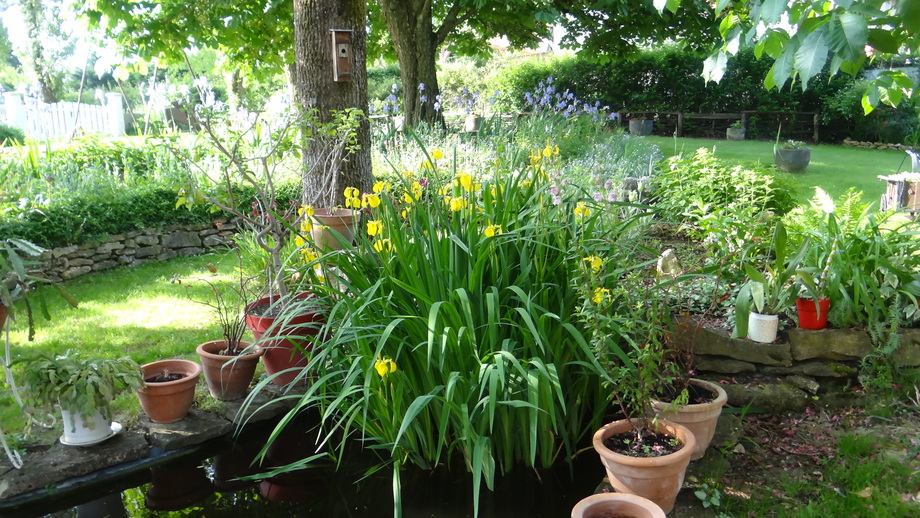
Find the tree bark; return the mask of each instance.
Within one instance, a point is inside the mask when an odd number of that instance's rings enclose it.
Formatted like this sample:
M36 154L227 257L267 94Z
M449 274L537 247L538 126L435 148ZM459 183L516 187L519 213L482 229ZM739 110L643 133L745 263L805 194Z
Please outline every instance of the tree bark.
M295 101L305 111L315 110L320 123L332 122L334 111L356 108L367 114L366 19L366 0L294 0L294 27L296 70L294 81ZM346 187L355 187L362 192L370 192L373 184L370 156L370 122L364 115L357 130L357 142L359 147L339 159L329 159L332 143L328 139L312 138L306 145L304 156L304 204L316 207L331 207L344 202L343 192ZM346 82L334 82L333 75L332 29L352 30L351 80Z
M377 0L396 50L404 92L403 104L405 124L412 127L422 120L438 124L443 124L443 107L439 110L434 110L434 104L440 92L437 79L436 62L438 50L445 37L441 30L435 31L432 20L432 6L430 0ZM424 90L420 90L420 85L424 85ZM426 97L424 102L420 99Z
M40 0L24 0L21 4L23 15L26 23L28 43L28 65L32 70L39 87L43 102L48 103L54 103L58 101L52 86L53 80L44 60L44 50L41 33L43 7Z

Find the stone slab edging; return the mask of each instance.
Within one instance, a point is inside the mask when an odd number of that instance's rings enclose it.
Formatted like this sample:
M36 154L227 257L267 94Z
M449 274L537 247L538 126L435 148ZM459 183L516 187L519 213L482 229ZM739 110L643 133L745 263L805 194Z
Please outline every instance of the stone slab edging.
M73 279L92 272L109 270L121 266L136 266L153 261L163 261L181 256L201 255L211 250L227 248L238 229L237 222L228 218L221 218L207 224L175 225L134 231L109 237L83 244L54 248L41 255L42 266L37 269L51 279L57 281Z
M788 341L768 344L764 344L745 339L731 338L725 330L702 328L678 331L674 339L682 350L692 350L695 356L697 370L725 374L752 373L756 372L773 375L802 375L824 377L845 377L855 374L858 362L874 350L868 333L862 330L828 329L817 331L790 329L785 333ZM920 366L920 329L910 328L899 330L900 344L892 358L901 365L912 367Z
M228 437L242 423L253 425L278 418L293 407L296 400L259 393L254 396L249 411L244 414L239 413L243 400L228 402L217 402L213 411L192 409L187 417L175 423L157 424L144 417L139 418L137 429L125 430L117 436L97 445L86 447L64 446L57 441L47 449L25 456L23 469L14 469L4 462L0 462L0 515L7 509L15 509L41 500L53 495L57 497L69 492L77 492L89 485L94 485L106 480L116 480L131 474L201 451L203 445Z

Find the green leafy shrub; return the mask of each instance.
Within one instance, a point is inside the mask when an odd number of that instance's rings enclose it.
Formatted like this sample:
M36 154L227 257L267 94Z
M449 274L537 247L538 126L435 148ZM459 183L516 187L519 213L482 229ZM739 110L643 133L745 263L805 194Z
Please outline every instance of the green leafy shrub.
M678 155L668 159L653 180L655 205L666 220L683 222L689 219L688 210L695 206L710 209L717 207L732 207L741 204L746 212L753 215L769 212L777 216L782 216L796 206L794 197L795 183L787 174L774 172L772 167L757 163L731 166L717 158L708 149L702 148L692 155Z
M915 103L906 98L895 108L885 105L880 105L870 114L865 114L862 105L862 98L867 86L867 81L858 81L845 88L827 95L822 113L823 132L832 137L841 139L849 137L855 140L892 143L903 143L920 128L920 114Z
M11 145L22 145L26 139L25 133L21 129L4 124L0 124L0 145L6 146Z

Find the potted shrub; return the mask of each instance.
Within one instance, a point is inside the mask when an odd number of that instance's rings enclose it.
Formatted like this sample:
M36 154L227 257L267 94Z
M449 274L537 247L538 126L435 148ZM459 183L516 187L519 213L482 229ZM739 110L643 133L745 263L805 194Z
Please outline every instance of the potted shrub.
M778 326L778 315L790 307L795 296L795 287L792 281L796 275L798 267L808 250L810 243L808 239L804 241L795 255L787 261L786 255L787 234L784 226L781 222L776 225L772 241L773 259L767 259L762 272L754 268L749 263L743 266L749 280L741 287L735 301L735 336L748 337L752 340L763 343L770 343L776 340Z
M732 123L726 130L726 136L727 140L740 141L745 139L745 135L746 131L741 119Z
M202 343L196 349L210 394L216 399L226 401L239 399L246 396L260 358L265 350L259 347L252 347L250 343L242 341L243 334L247 330L245 313L243 309L246 298L245 281L241 267L237 269L240 285L223 291L214 284L204 279L213 293L213 302L205 301L195 301L215 309L224 339Z
M802 142L789 139L785 144L774 146L774 164L782 170L790 173L801 172L805 171L810 162L811 149Z
M696 440L696 448L690 460L701 459L711 442L723 407L727 402L727 394L719 385L694 377L694 350L704 324L711 321L730 289L722 285L721 276L715 278L694 272L683 274L661 283L661 288L666 289L667 305L671 310L670 320L662 337L665 345L662 361L666 365L662 369L661 383L652 399L650 411L660 418L685 426L692 432Z
M648 136L652 134L653 128L653 120L642 117L638 118L631 118L629 121L629 132L631 135L642 136Z
M64 431L60 441L66 445L87 446L99 443L115 435L121 428L120 424L112 422L112 414L109 404L119 392L130 389L137 389L143 385L140 367L130 357L113 360L89 359L81 357L72 352L52 358L41 358L25 362L21 379L30 401L38 410L51 411L55 406L59 406L63 419Z
M152 422L163 424L172 423L182 419L187 415L195 397L195 390L201 371L201 366L197 363L192 361L179 359L166 359L146 364L141 367L144 384L137 392L142 408Z
M664 361L665 324L671 314L664 292L652 280L639 275L625 275L618 271L605 272L603 259L590 255L585 258L585 290L579 316L586 328L597 357L596 372L608 383L624 418L610 423L597 430L592 442L604 465L611 485L619 492L634 494L651 500L665 512L669 512L682 485L686 469L696 448L696 439L685 426L663 420L651 410L656 388L670 379L673 366ZM677 400L686 403L685 392Z

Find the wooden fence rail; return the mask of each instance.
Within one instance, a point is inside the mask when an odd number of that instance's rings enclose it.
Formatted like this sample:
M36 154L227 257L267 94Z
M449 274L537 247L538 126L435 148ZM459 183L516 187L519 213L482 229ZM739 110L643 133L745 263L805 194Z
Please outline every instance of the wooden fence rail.
M684 137L688 132L696 136L700 133L709 138L724 138L726 128L736 121L741 121L743 127L750 133L752 122L756 121L758 128L775 136L777 129L781 128L785 138L795 138L799 140L808 140L816 143L820 141L820 112L753 111L753 110L734 113L696 113L626 110L616 113L619 126L627 126L629 120L635 118L653 119L657 126L653 133L663 136L671 136Z

